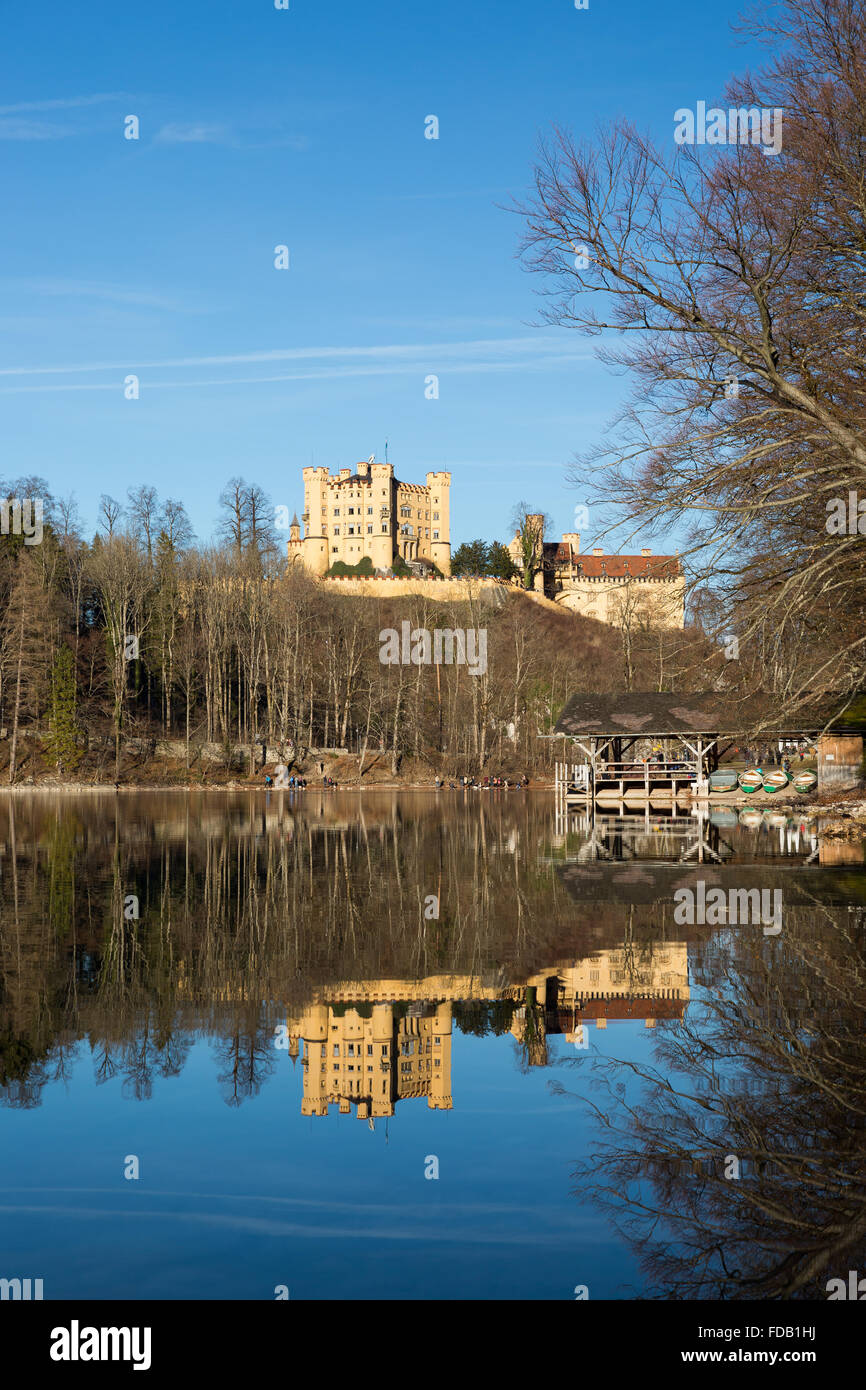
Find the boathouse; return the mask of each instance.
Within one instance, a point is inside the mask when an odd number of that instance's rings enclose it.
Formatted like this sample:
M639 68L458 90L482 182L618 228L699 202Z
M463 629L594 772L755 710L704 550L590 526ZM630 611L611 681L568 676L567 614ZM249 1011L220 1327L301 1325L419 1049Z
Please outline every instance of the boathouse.
M556 764L556 790L563 800L669 805L706 795L709 777L727 752L746 739L806 741L817 752L820 792L854 785L862 778L863 736L866 731L866 698L847 701L818 699L794 715L779 715L779 698L760 692L741 700L728 693L625 692L577 694L568 699L553 732L571 744L571 751L580 758Z

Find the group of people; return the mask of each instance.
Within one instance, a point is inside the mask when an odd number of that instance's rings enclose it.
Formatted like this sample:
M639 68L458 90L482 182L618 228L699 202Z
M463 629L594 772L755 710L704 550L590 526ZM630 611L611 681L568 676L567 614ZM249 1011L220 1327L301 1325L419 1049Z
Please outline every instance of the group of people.
M747 747L740 749L734 748L734 755L741 754L747 763L762 767L773 765L782 766L787 773L790 769L791 759L796 755L802 763L807 756L808 745L790 740L779 740L778 745L769 744L765 746Z
M450 789L480 789L484 790L499 789L509 790L507 789L522 790L529 786L529 777L525 775L513 781L497 776L486 776L480 780L467 776L461 777L459 785L452 780L446 780L437 776L434 781L437 790L444 789L446 785Z
M286 788L296 790L305 790L308 786L307 779L294 774L284 778L277 777L276 782L270 774L266 774L264 778L265 787L269 789L274 788L281 789ZM336 789L338 785L336 781L329 776L323 774L322 779L323 789Z
M289 776L282 777L278 776L276 783L270 774L265 774L264 782L266 788L270 789L276 785L278 788L307 789L307 782L305 778L293 774Z

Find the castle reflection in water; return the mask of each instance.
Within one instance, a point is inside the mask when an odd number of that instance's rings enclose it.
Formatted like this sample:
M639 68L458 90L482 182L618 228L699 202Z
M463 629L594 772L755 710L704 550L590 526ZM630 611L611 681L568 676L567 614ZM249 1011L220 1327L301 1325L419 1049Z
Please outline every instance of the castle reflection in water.
M425 1098L430 1109L452 1109L452 1044L455 1002L486 1001L512 1005L509 1033L525 1050L528 1065L547 1065L547 1037L558 1034L577 1047L588 1045L590 1025L606 1029L609 1020L641 1020L650 1028L660 1019L682 1019L689 996L687 944L673 941L659 948L650 959L635 960L630 949L607 950L570 965L564 963L505 990L484 987L471 977L437 976L418 981L380 980L343 985L286 1020L289 1054L303 1066L303 1115L326 1116L330 1107L370 1120L393 1115L398 1101Z

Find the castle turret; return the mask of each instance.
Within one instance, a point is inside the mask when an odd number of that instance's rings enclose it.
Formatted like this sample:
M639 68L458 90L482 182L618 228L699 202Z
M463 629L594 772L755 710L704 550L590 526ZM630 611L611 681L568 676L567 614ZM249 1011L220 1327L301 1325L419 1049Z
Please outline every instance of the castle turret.
M329 565L326 528L326 513L328 469L324 467L309 467L303 469L305 495L303 556L306 567L318 576L324 575Z
M373 1117L389 1116L394 1113L392 1090L394 1083L392 1068L394 1064L393 1052L394 1030L394 1013L393 1006L376 1004L373 1008L372 1026L370 1030L374 1049L374 1079L371 1088L372 1099L370 1112Z
M368 540L368 550L374 569L390 570L394 557L393 526L396 507L393 464L370 462L369 467L371 504L373 508L372 524L374 529Z
M451 574L450 514L450 494L451 474L447 472L427 472L426 482L430 497L431 526L430 557L444 575Z
M451 1109L453 1105L451 1091L451 1056L453 1007L451 1002L446 1001L439 1004L432 1022L433 1042L432 1067L428 1099L428 1107L432 1109Z

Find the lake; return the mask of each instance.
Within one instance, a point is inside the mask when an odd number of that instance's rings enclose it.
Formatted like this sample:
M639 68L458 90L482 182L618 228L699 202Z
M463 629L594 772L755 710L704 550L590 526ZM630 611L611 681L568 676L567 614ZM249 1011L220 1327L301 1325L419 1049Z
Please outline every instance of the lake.
M822 1297L827 1278L864 1265L864 1097L866 1090L864 915L866 872L863 843L825 839L806 823L780 813L596 820L557 811L552 794L516 792L158 792L12 794L0 801L0 1278L42 1278L45 1299L569 1299Z

